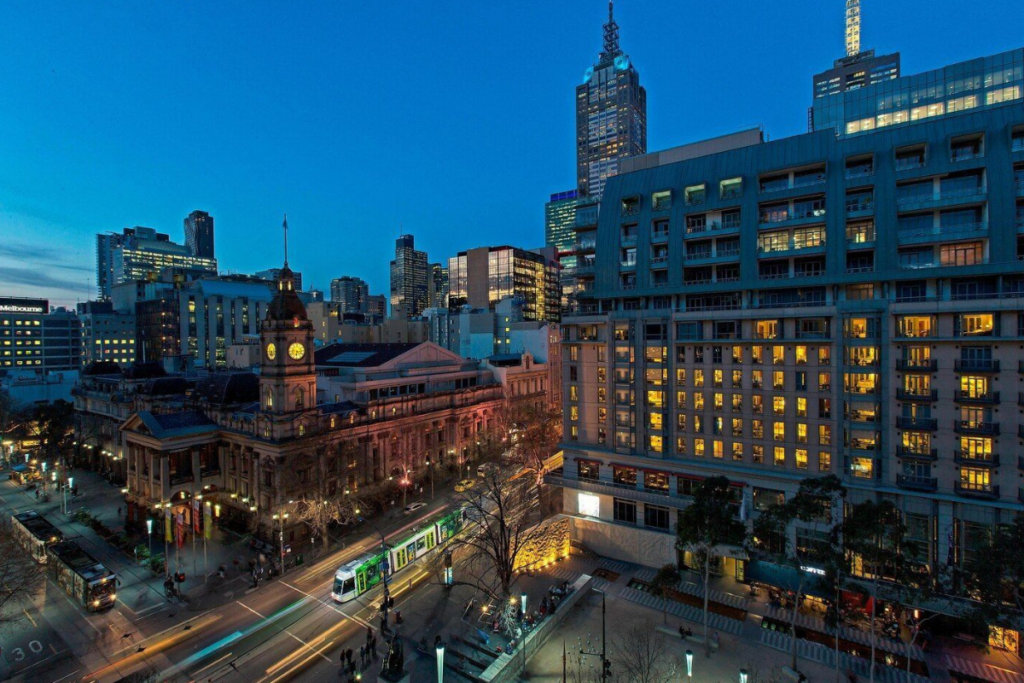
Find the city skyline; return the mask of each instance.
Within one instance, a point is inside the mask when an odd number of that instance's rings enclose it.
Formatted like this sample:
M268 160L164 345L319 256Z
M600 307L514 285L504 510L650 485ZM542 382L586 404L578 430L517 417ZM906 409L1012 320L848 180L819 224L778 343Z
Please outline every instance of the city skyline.
M552 191L572 185L574 162L574 88L600 52L606 2L573 2L553 8L534 2L497 14L474 8L431 8L437 19L429 44L448 46L436 59L440 72L460 75L452 83L419 77L406 68L412 55L425 49L416 10L396 17L362 7L298 16L266 10L243 18L215 8L193 16L150 14L120 17L116 8L86 13L67 5L67 22L44 26L29 4L9 7L8 38L0 49L10 96L20 106L0 112L0 122L10 133L0 145L6 163L0 181L8 189L0 213L9 239L0 252L0 278L8 295L46 297L59 306L95 297L94 234L143 224L184 243L178 227L191 210L209 211L218 222L218 254L224 271L255 272L280 261L279 215L292 214L294 264L321 290L342 273L363 277L375 293L387 291L391 241L402 232L414 234L433 263L478 245L508 243L531 249L543 245L543 203ZM726 8L679 9L641 2L619 3L614 12L631 56L642 69L650 97L650 151L762 124L773 139L803 132L811 77L843 54L842 8L807 1L780 13L750 2ZM1010 21L991 26L984 42L945 40L943 57L936 56L930 41L959 30L948 11L913 17L920 30L905 36L899 29L912 10L869 2L864 5L863 47L902 52L907 74L1014 46ZM497 134L494 110L506 102L496 71L515 63L523 26L530 26L537 59L527 64L529 101L537 103L536 123ZM373 78L406 86L431 105L410 118L408 105L380 92L360 97L326 87L353 63ZM497 189L480 167L498 157L506 144L521 151L501 167L511 185ZM793 16L821 27L813 41L776 41L766 38L786 31ZM287 33L308 35L301 49L265 49L283 21ZM181 91L213 99L185 120L175 111ZM361 250L323 250L325 231L341 244L353 234L371 235ZM713 57L716 68L690 71L679 65L685 54ZM746 19L728 22L734 39L726 50L713 28L728 20L729 11ZM126 65L116 51L98 51L115 35L136 58ZM208 60L173 49L190 41L208 41ZM356 137L333 131L346 122L356 127L376 118L378 127ZM771 79L745 65L760 63L767 49L776 56ZM722 70L752 77L740 90L721 80ZM385 52L376 47L385 24L399 49ZM474 93L470 112L452 97L461 86ZM684 20L694 39L684 43L669 39ZM991 2L990 11L1011 16L1011 2ZM416 185L414 169L445 183ZM457 108L465 126L442 126ZM346 51L336 50L330 40L344 30ZM50 250L36 250L33 236L45 234ZM182 60L205 73L183 76ZM82 28L88 44L67 31L67 26ZM409 161L399 166L390 162L400 149ZM174 76L169 88L155 88L162 76ZM700 107L689 106L695 93L705 93ZM38 44L55 45L40 61ZM421 132L428 125L435 132L427 145ZM132 103L105 118L119 100ZM177 172L187 153L190 173ZM436 160L455 153L448 168ZM483 225L465 216L488 216Z

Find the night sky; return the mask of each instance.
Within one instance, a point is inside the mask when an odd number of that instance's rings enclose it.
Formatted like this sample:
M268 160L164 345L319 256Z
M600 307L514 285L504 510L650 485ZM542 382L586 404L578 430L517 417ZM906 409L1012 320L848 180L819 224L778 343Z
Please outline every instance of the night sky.
M574 187L574 88L599 51L608 6L599 0L491 2L27 2L3 0L0 17L0 295L43 296L60 305L86 299L95 276L94 233L136 225L152 226L182 243L182 219L193 209L208 210L216 219L217 253L223 271L248 272L280 265L282 213L289 213L291 266L304 272L305 284L327 289L330 278L353 274L368 279L373 292L386 292L395 236L410 231L433 262L478 245L509 243L528 248L543 244L543 205L550 193ZM615 7L623 44L648 91L649 147L652 151L762 123L772 140L804 132L813 76L843 54L843 0L680 2L621 0ZM905 75L1021 46L1024 3L1017 0L862 1L862 47L902 52Z

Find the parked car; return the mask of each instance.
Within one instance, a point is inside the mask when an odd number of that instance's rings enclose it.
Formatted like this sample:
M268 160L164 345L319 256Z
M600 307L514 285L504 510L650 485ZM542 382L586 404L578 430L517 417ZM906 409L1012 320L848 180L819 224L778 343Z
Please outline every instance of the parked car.
M455 486L455 492L464 492L475 486L476 482L474 479L463 479L458 482Z

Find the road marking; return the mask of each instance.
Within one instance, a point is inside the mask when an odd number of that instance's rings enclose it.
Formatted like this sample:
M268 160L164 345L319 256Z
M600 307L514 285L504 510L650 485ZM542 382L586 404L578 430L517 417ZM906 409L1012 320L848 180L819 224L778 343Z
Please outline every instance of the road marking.
M202 668L195 672L193 676L192 680L197 680L201 672L205 671L231 657L233 653L229 652L221 657L210 664Z
M78 673L82 669L77 669L71 673L64 676L59 679L52 681L52 683L59 683L64 680L71 677Z
M325 599L321 599L286 582L282 581L281 584L306 596L337 612L344 617L364 626L371 627L370 623L356 616L345 613L341 609Z
M37 623L28 612L27 609L23 608L23 611L26 616L32 624L33 626L34 627L38 628L38 624Z
M262 619L266 619L266 617L258 612L252 608L239 601L237 604L246 609L250 611L258 616Z
M163 610L168 606L165 604L154 604L147 608L134 612L138 617L154 609L159 610Z

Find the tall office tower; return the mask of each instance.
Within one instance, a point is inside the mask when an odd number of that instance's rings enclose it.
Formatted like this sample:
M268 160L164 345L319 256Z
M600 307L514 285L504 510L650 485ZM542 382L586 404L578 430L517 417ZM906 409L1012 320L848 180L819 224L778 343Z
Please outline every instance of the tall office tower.
M343 276L330 281L330 302L341 304L340 312L345 313L365 313L367 309L367 299L369 295L367 283L360 278L349 276Z
M683 160L651 154L608 182L596 217L593 304L563 320L564 471L547 479L562 486L573 537L600 554L635 561L638 547L651 567L678 560L672 530L702 479L721 474L731 479L741 521L794 494L803 478L834 474L844 481L847 505L890 499L902 512L915 562L956 569L994 530L1021 512L1024 490L1016 457L1024 422L1017 390L1024 354L1019 338L1024 328L1024 106L1024 50L1020 49L819 99L838 108L828 129ZM797 570L768 565L737 548L721 552L723 574L778 585L795 585ZM859 117L907 111L905 122L871 130L846 128ZM809 544L817 537L801 527L789 533Z
M860 0L846 0L846 55L842 58L834 61L834 67L813 76L813 100L900 78L900 52L875 57L874 50L860 51ZM812 132L815 128L814 116L809 113L808 122L808 130Z
M596 64L585 71L583 83L576 87L576 130L578 190L581 195L601 196L606 179L615 175L618 169L619 159L647 153L646 91L640 84L639 74L619 45L618 26L612 17L612 2L609 2L609 16L604 28L603 49Z
M214 258L214 219L210 214L204 211L197 210L190 213L184 220L184 229L186 245L193 256L209 258Z
M271 268L254 273L254 277L278 284L283 271L281 268ZM302 273L298 271L290 271L290 275L292 279L296 291L302 291Z
M58 371L79 370L81 366L81 333L80 322L75 312L62 307L50 309L48 300L7 297L0 297L0 378L13 371L26 371L42 374Z
M97 281L100 299L108 299L114 286L125 282L154 279L165 269L178 269L199 274L217 274L217 261L213 258L193 255L187 246L171 242L167 234L157 233L154 229L145 227L124 228L122 233L97 234Z
M523 302L523 319L556 322L560 319L560 303L559 266L552 248L530 251L508 246L471 248L449 259L449 308L455 312L465 306L493 311L501 300L510 297L520 297Z
M371 323L378 324L384 321L387 316L387 297L381 294L379 295L369 295L367 298L367 306L366 315Z
M448 285L448 267L439 263L429 264L430 276L428 283L428 307L446 307L447 303L449 286Z
M545 245L556 250L561 268L561 304L564 309L568 308L576 286L576 270L575 239L576 207L581 202L576 189L550 195L550 199L545 205Z
M395 259L390 262L391 316L395 318L407 318L420 315L429 305L428 296L428 269L426 252L416 250L413 235L402 235L396 240Z

